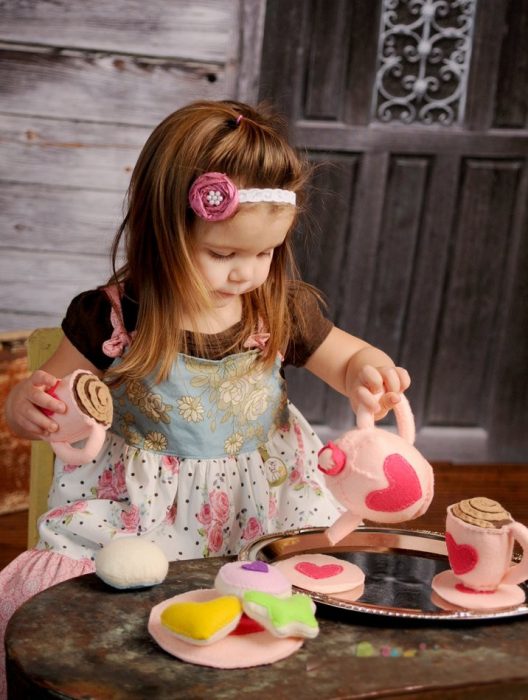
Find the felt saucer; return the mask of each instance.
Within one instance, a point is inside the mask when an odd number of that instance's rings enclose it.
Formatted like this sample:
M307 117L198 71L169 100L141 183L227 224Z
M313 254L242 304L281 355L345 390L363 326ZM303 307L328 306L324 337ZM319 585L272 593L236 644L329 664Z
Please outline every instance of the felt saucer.
M346 560L323 554L308 554L298 555L273 563L275 567L295 586L312 592L328 594L338 593L355 589L364 583L365 575L359 567Z
M512 607L522 604L525 599L525 593L518 585L502 584L494 591L475 592L465 586L455 577L454 572L450 569L437 574L432 581L432 588L440 598L451 604L464 609L483 610L492 610Z
M458 612L463 611L466 609L459 606L452 604L448 602L442 598L433 590L431 590L431 602L438 608L445 611L454 612Z
M332 598L339 601L352 603L356 601L364 594L365 590L365 584L360 584L360 585L350 590L345 591L332 594Z
M160 617L164 609L170 605L181 602L206 602L221 596L218 592L212 589L196 589L170 598L152 608L148 624L148 631L161 648L170 654L182 660L193 664L225 669L234 668L243 668L273 663L289 656L301 647L304 640L297 638L276 638L266 631L252 632L248 634L232 634L210 645L200 646L187 643L177 638L161 624Z

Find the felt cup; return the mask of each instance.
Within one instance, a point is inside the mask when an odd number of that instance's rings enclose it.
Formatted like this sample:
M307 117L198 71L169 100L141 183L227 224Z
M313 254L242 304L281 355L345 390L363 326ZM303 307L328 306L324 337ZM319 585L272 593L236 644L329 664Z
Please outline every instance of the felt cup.
M66 412L62 414L56 413L51 414L59 429L47 438L57 456L65 462L78 465L90 461L97 455L103 444L107 430L111 423L112 417L112 402L110 393L107 386L94 375L86 370L77 370L63 378L51 389L47 393L62 401L66 407ZM81 375L85 375L94 383L91 391L88 387L83 398L79 396L78 383ZM92 410L95 415L103 409L104 417L95 418L86 411ZM83 440L87 440L83 446L75 447L71 444Z
M450 566L456 579L465 587L477 591L495 591L502 584L519 584L528 579L528 528L519 522L512 521L499 527L483 527L464 521L453 514L453 504L447 508L446 525L446 542ZM524 553L521 563L512 565L512 555L515 540L519 543Z

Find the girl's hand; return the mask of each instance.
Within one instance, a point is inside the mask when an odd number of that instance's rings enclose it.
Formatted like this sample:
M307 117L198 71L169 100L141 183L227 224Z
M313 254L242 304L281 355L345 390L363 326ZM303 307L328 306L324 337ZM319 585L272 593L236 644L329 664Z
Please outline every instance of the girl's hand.
M356 416L361 405L373 414L376 421L381 419L400 401L401 395L411 384L408 371L400 367L388 366L375 367L367 364L361 367L353 383L349 397Z
M19 383L12 391L6 404L6 417L8 425L18 434L22 434L29 439L39 439L49 436L58 430L58 426L52 416L48 417L41 409L46 409L55 413L65 413L66 407L63 402L46 393L46 390L51 389L57 383L58 379L44 370L37 370L28 378Z

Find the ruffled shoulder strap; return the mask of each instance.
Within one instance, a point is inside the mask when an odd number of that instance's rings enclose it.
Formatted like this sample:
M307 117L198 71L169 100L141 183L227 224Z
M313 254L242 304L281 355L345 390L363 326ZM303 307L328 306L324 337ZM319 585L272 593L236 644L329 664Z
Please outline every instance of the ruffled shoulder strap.
M261 317L259 317L258 322L258 327L256 332L251 334L244 343L243 347L248 348L257 348L261 350L265 348L268 341L270 337L270 333L265 331L267 330Z
M128 332L125 328L121 304L122 287L116 284L107 286L103 290L109 298L111 305L110 319L112 324L113 330L111 337L103 342L102 347L103 353L107 356L113 358L122 356L125 350L131 343L137 331Z
M244 343L243 347L251 349L257 349L264 350L270 337L270 335L263 320L259 315L257 331L251 334ZM282 363L284 360L284 355L278 351L277 356Z

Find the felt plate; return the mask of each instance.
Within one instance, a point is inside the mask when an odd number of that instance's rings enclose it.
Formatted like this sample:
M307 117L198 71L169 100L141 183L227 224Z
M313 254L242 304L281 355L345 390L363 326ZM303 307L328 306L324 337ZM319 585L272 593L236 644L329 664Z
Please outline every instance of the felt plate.
M226 669L241 668L270 664L285 658L297 651L302 645L304 640L299 638L278 638L265 631L241 635L230 635L210 645L200 646L189 644L176 637L161 624L160 616L164 609L173 603L182 602L206 602L220 596L214 589L195 589L166 600L152 608L148 624L148 631L154 639L165 651L181 660L194 664Z
M290 531L261 537L244 547L238 556L242 560L260 560L271 563L293 556L311 553L322 553L345 559L360 567L365 574L364 592L356 599L352 596L319 593L294 586L297 590L309 594L316 603L372 615L430 620L472 620L511 617L528 614L528 601L506 608L481 610L467 609L445 609L436 604L431 582L436 575L450 568L443 534L412 530L362 526L351 533L335 547L330 546L324 535L324 528L318 528ZM528 586L526 582L520 586L528 600Z

